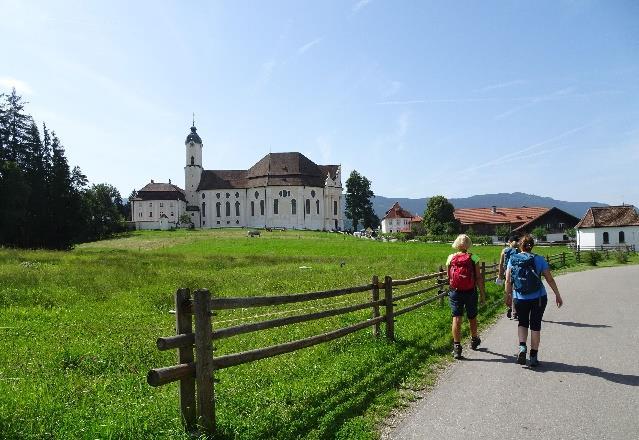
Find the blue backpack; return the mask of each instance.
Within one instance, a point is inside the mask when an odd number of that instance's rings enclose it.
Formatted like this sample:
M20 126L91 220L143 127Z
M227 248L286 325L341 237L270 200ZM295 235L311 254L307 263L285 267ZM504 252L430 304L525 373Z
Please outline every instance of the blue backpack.
M511 257L519 252L517 248L507 247L504 251L504 259L503 266L505 270Z
M527 294L535 292L541 289L542 283L539 275L537 274L534 260L535 254L519 253L512 255L510 258L511 270L511 278L514 290L521 294Z

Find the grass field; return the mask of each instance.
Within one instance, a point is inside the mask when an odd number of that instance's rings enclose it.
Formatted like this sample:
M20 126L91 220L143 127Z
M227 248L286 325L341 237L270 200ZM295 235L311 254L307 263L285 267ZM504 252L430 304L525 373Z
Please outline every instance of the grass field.
M128 438L187 438L180 425L176 384L151 389L144 378L149 368L175 365L175 352L158 352L154 339L174 334L173 293L177 287L208 288L216 297L304 292L369 283L373 274L402 278L435 271L450 252L450 245L414 243L382 243L334 234L294 231L265 233L259 238L248 238L242 230L138 232L126 237L82 245L69 252L0 250L0 437L5 438ZM424 378L449 357L449 309L436 303L396 319L396 343L374 338L368 329L335 341L285 355L219 371L216 387L216 405L220 438L329 439L376 439L378 422L403 400L402 389L425 386ZM369 310L349 315L222 340L216 346L216 355L294 340L367 319ZM213 324L220 327L251 321L253 315L274 313L266 308L221 312ZM491 262L499 256L500 247L486 246L473 249L482 259ZM480 318L486 324L502 309L495 305L482 308ZM499 301L502 293L491 282L488 303ZM346 299L355 303L366 297L354 295ZM322 306L297 304L290 309ZM553 247L551 254L564 251Z

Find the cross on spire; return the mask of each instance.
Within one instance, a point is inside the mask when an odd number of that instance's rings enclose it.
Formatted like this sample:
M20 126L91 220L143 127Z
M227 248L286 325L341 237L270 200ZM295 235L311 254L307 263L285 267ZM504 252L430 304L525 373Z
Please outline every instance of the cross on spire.
M193 121L192 126L195 127L195 116L193 111Z

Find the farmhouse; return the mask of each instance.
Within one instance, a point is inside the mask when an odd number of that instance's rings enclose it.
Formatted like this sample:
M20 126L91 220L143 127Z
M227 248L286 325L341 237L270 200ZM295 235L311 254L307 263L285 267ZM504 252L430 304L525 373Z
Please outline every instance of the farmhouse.
M623 205L621 206L597 207L591 207L577 225L577 245L583 248L614 246L639 246L639 215L634 206Z
M472 229L476 234L495 236L497 227L502 226L508 227L511 234L519 235L530 232L539 225L545 227L548 232L546 236L546 241L560 241L569 239L565 234L566 230L572 228L578 223L579 219L555 207L551 208L543 207L501 208L493 206L489 208L471 208L455 209L454 214L455 218L460 222L462 233Z
M422 222L422 217L414 215L400 206L398 202L395 203L385 214L381 222L381 227L382 233L406 232L410 232L412 223L418 222Z
M170 182L168 183L155 183L152 179L151 182L138 191L137 196L131 200L131 213L132 221L135 222L136 229L161 229L165 230L176 226L179 218L186 210L186 198L183 190Z
M137 197L135 210L138 216L132 219L142 227L156 227L162 214L167 215L169 224L172 219L170 213L174 212L177 220L182 212L187 212L193 224L199 228L244 227L264 227L294 229L333 230L343 230L341 169L340 165L318 165L299 152L269 153L247 170L204 170L202 156L203 143L194 125L185 141L185 186L183 190L175 186L168 201L176 206L184 201L184 209L168 212L150 212L151 208L159 202L155 199L151 200L147 194ZM147 210L150 214L146 223L136 221L143 218Z

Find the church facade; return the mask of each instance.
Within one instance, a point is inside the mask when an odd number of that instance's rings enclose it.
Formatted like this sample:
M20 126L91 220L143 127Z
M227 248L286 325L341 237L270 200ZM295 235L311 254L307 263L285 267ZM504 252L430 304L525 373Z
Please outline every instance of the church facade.
M341 169L340 165L318 165L299 152L269 153L247 170L204 170L202 158L203 143L194 125L185 142L185 184L183 193L175 192L175 204L185 203L184 211L188 214L195 227L204 228L243 227L324 230L343 230ZM155 201L149 199L139 200L144 216L144 205ZM138 228L144 228L134 216Z

